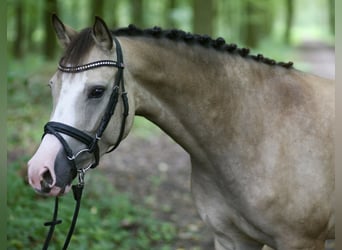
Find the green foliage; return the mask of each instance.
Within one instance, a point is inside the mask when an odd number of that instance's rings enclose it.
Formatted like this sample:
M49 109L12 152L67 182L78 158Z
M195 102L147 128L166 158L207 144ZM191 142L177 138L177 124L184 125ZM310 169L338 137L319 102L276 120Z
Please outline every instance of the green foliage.
M286 17L287 9L284 0L273 1L269 0L241 0L237 1L211 0L216 11L206 11L214 31L213 36L220 36L231 42L238 43L243 46L249 45L248 40L252 41L255 46L265 38L269 40L280 32L283 38L286 30ZM112 28L120 27L135 22L133 11L135 5L140 4L138 12L140 22L135 24L142 27L158 26L183 29L192 32L195 18L198 14L193 5L198 1L178 0L159 1L151 0L137 1L115 0L104 0L100 14ZM27 52L43 54L44 45L52 38L46 34L48 29L44 28L49 21L44 14L53 10L47 10L46 1L26 0L28 1L7 0L7 29L8 51L15 56L18 46L23 50L17 57L24 57ZM294 21L290 28L291 32L295 33L293 38L295 42L310 39L332 39L334 26L334 0L328 0L294 0ZM93 0L71 1L54 0L57 5L58 14L65 22L78 30L91 25L94 19L93 6ZM15 43L20 40L20 45ZM22 34L18 34L18 28ZM18 11L19 6L22 11Z
M36 145L40 140L44 123L48 120L51 104L50 90L47 86L48 79L51 77L56 69L56 65L44 62L42 58L35 56L28 56L20 61L10 61L7 77L8 116L7 121L8 149L10 153L14 148L18 150L19 148L32 149L32 145Z
M171 244L176 234L175 228L172 224L154 219L149 211L133 203L127 194L122 194L115 191L110 182L106 177L95 171L86 176L86 184L80 212L75 232L70 244L70 249L119 249L124 250L139 249L143 250L158 249L171 249ZM42 224L52 217L54 199L38 196L18 174L29 157L23 157L8 167L8 214L7 237L8 241L7 249L40 249L43 243L48 229ZM49 249L61 249L65 239L71 219L74 207L74 201L71 193L60 199L60 206L59 217L64 222L57 226Z

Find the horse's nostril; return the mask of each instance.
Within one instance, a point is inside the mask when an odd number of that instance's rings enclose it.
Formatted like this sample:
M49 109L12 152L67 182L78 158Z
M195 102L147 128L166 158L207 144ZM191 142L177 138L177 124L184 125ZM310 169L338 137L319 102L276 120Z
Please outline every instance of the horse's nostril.
M48 184L52 185L51 184L53 183L53 179L49 170L47 169L42 175L43 180Z
M51 187L49 185L45 180L41 180L40 185L41 183L41 192L48 193L51 191Z
M41 191L47 193L49 193L51 190L51 184L53 183L53 179L49 170L47 170L42 174L42 178L40 182L41 186Z

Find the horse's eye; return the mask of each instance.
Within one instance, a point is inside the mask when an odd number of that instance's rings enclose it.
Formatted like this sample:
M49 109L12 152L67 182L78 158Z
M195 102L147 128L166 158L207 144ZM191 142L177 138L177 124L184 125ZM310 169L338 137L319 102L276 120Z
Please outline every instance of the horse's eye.
M88 98L101 98L103 95L106 89L104 89L106 88L101 86L97 86L91 89L90 90L88 94Z

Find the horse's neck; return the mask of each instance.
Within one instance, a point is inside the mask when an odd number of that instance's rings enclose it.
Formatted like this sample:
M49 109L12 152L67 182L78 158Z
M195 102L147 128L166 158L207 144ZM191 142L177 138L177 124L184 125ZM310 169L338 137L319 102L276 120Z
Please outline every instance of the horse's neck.
M125 63L130 76L135 84L135 91L136 114L144 116L160 127L191 154L204 155L202 151L207 151L206 147L211 147L210 142L218 142L223 137L227 137L230 129L229 118L235 111L237 103L235 99L241 91L240 87L246 88L250 81L248 71L251 70L246 61L242 58L198 46L193 46L166 40L162 42L144 38L129 39L121 38L124 42Z

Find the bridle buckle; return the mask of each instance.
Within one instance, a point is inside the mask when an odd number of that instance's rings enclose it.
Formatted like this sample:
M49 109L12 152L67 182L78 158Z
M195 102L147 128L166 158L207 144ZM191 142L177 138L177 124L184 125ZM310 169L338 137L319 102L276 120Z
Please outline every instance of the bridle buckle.
M67 159L71 161L75 160L79 155L85 152L91 153L89 149L88 148L84 148L86 149L83 149L79 151L75 154L71 156L67 156Z

